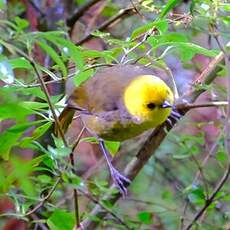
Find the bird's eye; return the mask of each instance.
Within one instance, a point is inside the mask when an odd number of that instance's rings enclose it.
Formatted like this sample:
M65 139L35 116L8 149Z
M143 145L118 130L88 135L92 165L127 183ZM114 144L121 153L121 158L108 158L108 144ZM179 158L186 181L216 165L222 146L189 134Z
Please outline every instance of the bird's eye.
M151 102L147 104L147 106L149 109L153 109L157 106L153 103Z

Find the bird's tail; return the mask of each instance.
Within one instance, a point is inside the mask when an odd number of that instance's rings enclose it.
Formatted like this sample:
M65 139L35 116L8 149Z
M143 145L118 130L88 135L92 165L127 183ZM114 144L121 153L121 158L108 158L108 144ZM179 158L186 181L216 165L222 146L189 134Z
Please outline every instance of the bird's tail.
M63 111L61 113L58 119L59 119L60 128L62 129L63 133L67 133L66 132L69 126L72 121L75 111L74 109L67 106L68 107L65 107ZM60 136L60 133L58 129L57 124L55 124L55 126L54 131L56 136Z

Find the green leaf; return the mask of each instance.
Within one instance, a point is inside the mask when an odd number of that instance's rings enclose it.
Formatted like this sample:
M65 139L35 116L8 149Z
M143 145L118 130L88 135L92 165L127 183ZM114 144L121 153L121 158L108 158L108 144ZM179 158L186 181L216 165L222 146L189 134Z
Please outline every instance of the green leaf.
M21 133L14 133L6 131L0 134L0 147L1 145L0 152L0 157L5 160L8 160L9 158L10 152L12 148L12 147L16 145L18 138L23 134Z
M153 48L156 48L164 46L172 46L176 48L176 49L179 53L181 57L182 61L187 61L191 59L195 54L200 54L212 57L215 57L217 54L217 52L213 50L209 50L202 47L198 45L192 43L186 42L165 42L157 44L156 43L156 42L150 39L148 40L152 46L153 44Z
M119 9L117 5L111 2L105 6L101 14L106 17L111 17L118 13Z
M79 73L74 76L74 82L75 86L79 86L84 82L90 78L92 75L93 77L94 71L93 69L89 69L91 70L83 71Z
M70 184L74 185L74 187L79 186L82 184L82 180L81 177L79 177L71 172L63 172L61 176L64 182L66 182Z
M84 58L100 58L100 57L105 59L107 62L108 63L115 60L116 61L112 55L112 52L110 51L104 51L90 50L87 50L83 51L83 54Z
M51 146L48 146L48 149L51 156L55 159L61 158L66 156L70 156L69 155L71 152L72 151L71 148L65 146L65 144L64 144L62 139L60 138L55 137L53 134L52 137L54 141L56 148Z
M17 58L8 60L11 65L13 69L29 69L29 70L33 69L33 68L29 61L22 57Z
M65 54L67 54L74 62L80 71L81 70L84 68L84 61L82 56L82 52L81 49L74 44L70 41L63 38L57 37L55 37L51 39L49 37L45 37L48 38L50 42L56 42L56 45L58 42L58 44L63 46L63 48L62 48Z
M41 89L40 87L26 88L21 88L23 87L17 88L15 86L15 90L13 91L17 91L15 92L22 94L20 95L31 96L37 97L43 100L46 100L46 97L44 93ZM23 102L22 101L22 106L23 106L27 103Z
M42 161L43 156L39 156L30 161L23 161L17 158L12 158L11 160L12 168L10 173L8 174L6 182L7 185L5 186L9 187L12 184L16 182L17 182L18 185L16 186L18 187L27 195L33 197L35 196L35 186L30 179L29 176L32 172L34 168L37 165Z
M16 24L17 25L19 30L23 30L29 26L29 22L25 19L23 19L17 16L16 18L15 16L15 20Z
M230 4L228 3L220 3L220 7L224 9L223 10L230 12Z
M98 141L96 137L84 137L86 138L81 138L80 142L85 142L94 143L98 143Z
M111 154L113 157L116 154L120 147L120 142L113 141L109 141L105 140L104 143L105 141L105 145L108 150ZM83 138L79 141L84 142L97 143L98 145L98 141L97 138L93 137L85 137L87 138Z
M181 3L181 0L168 0L167 4L166 4L160 14L159 18L161 19L165 17L168 13L168 12L174 8L175 8L175 6Z
M111 141L107 141L106 139L105 144L105 145L108 150L113 157L118 151L120 147L120 142Z
M194 184L189 186L183 191L188 194L188 198L190 202L196 205L203 205L205 202L205 194L203 188L200 186L198 186Z
M28 109L34 110L38 110L45 109L46 107L46 109L48 108L48 104L46 103L39 102L33 101L24 101L20 103L22 106Z
M45 42L39 41L37 42L40 47L48 54L59 67L62 72L63 76L66 77L67 75L67 70L65 65L60 57L57 53L52 47L48 45Z
M0 109L0 121L6 119L15 119L17 121L21 121L25 120L26 116L33 114L33 111L25 107L20 103L4 103L6 104L1 104ZM14 112L17 111L17 113Z
M1 43L3 47L4 46L11 54L15 54L16 53L15 50L14 46L13 46L10 44L0 39L0 45Z
M6 1L4 0L0 0L0 9L2 10L6 9L7 5L6 6Z
M29 128L33 126L42 123L40 122L44 122L43 120L39 120L39 121L30 122L22 123L17 124L13 126L8 129L7 128L8 132L16 133L20 133L24 132Z
M167 31L168 29L168 24L166 20L156 20L158 21L151 22L139 27L132 32L131 39L133 39L137 37L141 34L142 34L155 27L156 28L157 28L160 33L163 33Z
M47 222L47 224L51 230L73 230L75 222L74 218L74 214L60 209L56 209L48 219Z
M18 140L27 129L44 121L33 121L35 122L20 123L13 126L6 130L0 134L0 147L1 145L0 151L0 155L4 160L8 160L11 150L14 146L18 145Z
M62 158L68 156L69 156L69 155L71 152L72 151L71 148L65 147L53 148L55 147L49 146L48 147L49 152L54 159L57 159Z
M139 212L138 215L138 219L143 223L149 225L153 223L153 213L151 212L145 211L141 211L143 212Z
M217 160L222 162L226 162L228 158L227 155L225 151L218 151L215 156Z
M61 45L61 47L64 54L72 59L80 71L81 70L82 70L84 66L84 60L83 60L81 48L80 48L73 43L69 40L63 38L60 36L63 36L63 33L60 33L60 31L51 31L53 32L49 32L37 33L38 38L39 37L41 37L56 45L59 49Z
M49 122L45 123L45 124L38 127L34 130L32 136L33 140L35 140L40 137L50 128L53 123L52 122Z
M98 37L104 39L107 37L110 37L110 33L106 32L101 32L103 31L95 30L97 31L93 31L91 34L96 37Z

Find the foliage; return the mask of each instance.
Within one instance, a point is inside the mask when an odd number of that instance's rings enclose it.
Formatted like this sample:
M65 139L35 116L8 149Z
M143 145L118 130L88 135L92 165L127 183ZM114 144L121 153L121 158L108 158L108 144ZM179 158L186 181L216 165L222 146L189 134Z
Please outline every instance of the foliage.
M100 172L87 180L80 174L81 170L90 171L79 159L76 164L77 175L72 170L72 166L68 159L72 152L73 145L67 145L54 135L52 129L55 119L51 105L57 115L63 107L63 93L46 95L39 79L41 75L50 91L54 84L72 79L76 87L94 75L95 71L103 65L123 63L135 63L152 65L160 67L174 67L170 60L180 64L194 75L201 72L203 67L196 60L197 56L209 61L217 55L223 47L218 47L219 36L226 43L228 37L230 4L220 0L193 0L186 3L180 1L170 0L165 4L161 1L150 1L146 0L136 3L138 13L130 18L121 20L122 32L113 25L113 29L105 32L96 29L92 32L93 36L102 40L107 49L99 51L75 44L70 39L65 26L57 26L56 30L38 31L30 31L31 22L23 16L27 9L18 3L11 3L11 7L0 0L0 10L2 14L8 9L11 13L0 20L0 78L2 87L0 89L0 120L1 124L0 143L0 191L1 199L9 197L15 208L2 214L1 226L12 216L25 221L31 229L40 224L48 226L52 230L72 229L76 221L71 193L72 189L77 188L80 194L81 220L88 218L100 223L101 228L128 229L152 229L157 226L163 229L179 229L183 218L183 226L190 223L191 219L206 203L226 169L229 160L226 148L225 120L227 115L225 109L217 107L212 110L206 110L208 115L199 116L200 109L187 115L169 134L158 150L131 185L129 196L114 206L108 201L101 198L109 191L107 171L100 167ZM226 185L216 195L201 221L197 221L197 229L219 229L229 223L230 201L229 192ZM228 71L224 68L218 74L220 80L210 86L202 85L193 86L207 90L207 98L221 101L227 98L227 88L220 82L225 79ZM121 148L126 154L122 155L121 167L127 164L138 148L137 143L131 141L128 145L115 142L107 142L106 145L113 155ZM109 17L118 13L122 5L108 1L103 10L103 17ZM90 214L90 210L98 201L109 214L104 220ZM186 93L184 85L192 84L185 74L179 74L175 78L177 82L180 94ZM82 138L80 142L98 142L93 138ZM37 51L44 60L49 60L48 65L35 56ZM41 204L34 212L34 216L29 212ZM76 68L69 67L68 63L73 63ZM85 1L76 1L81 6ZM207 156L212 157L205 162Z

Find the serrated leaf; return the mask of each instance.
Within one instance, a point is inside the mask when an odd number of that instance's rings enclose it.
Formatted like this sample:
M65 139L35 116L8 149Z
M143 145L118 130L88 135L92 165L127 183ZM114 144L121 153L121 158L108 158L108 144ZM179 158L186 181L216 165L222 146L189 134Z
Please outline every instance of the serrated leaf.
M37 42L40 47L48 54L59 67L64 77L68 76L67 75L67 71L66 67L64 63L60 57L54 49L46 43L41 41L39 41Z

